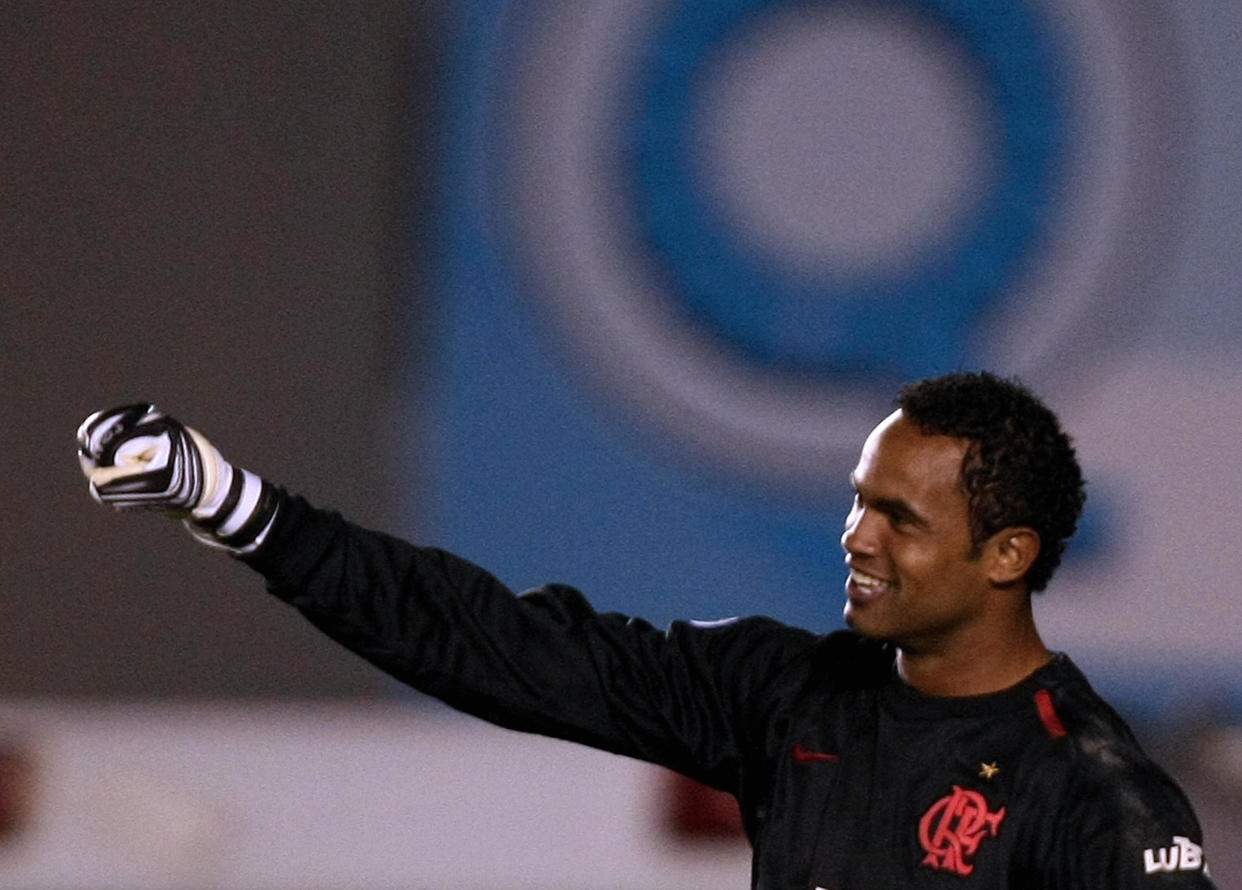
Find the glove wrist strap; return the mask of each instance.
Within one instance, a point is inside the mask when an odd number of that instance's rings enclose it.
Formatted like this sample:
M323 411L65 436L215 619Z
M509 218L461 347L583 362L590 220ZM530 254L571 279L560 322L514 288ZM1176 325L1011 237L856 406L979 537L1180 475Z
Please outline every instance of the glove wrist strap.
M208 500L195 509L185 524L192 534L202 542L240 556L253 552L263 543L273 523L279 499L276 487L250 471L234 467L221 460L220 486Z

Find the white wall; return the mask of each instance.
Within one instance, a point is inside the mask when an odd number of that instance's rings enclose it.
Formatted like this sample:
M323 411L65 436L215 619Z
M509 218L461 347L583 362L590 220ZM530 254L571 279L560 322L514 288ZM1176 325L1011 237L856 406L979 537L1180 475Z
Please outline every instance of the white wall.
M662 828L661 794L667 774L651 766L569 744L506 731L435 708L428 715L415 705L0 705L0 734L33 754L34 793L27 827L0 842L0 887L28 890L156 890L240 888L251 890L322 890L376 888L700 888L741 890L749 885L749 848L741 841L676 847Z

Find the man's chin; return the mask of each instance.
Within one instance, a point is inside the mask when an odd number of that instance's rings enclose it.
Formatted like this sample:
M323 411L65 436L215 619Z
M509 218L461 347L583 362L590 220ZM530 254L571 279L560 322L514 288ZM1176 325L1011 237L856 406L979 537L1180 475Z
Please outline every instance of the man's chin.
M864 616L859 614L860 610L847 600L843 614L844 621L847 627L865 636L870 636L867 631L867 622Z
M859 607L847 600L842 617L847 627L864 637L881 642L890 640L890 634L886 633L880 621L876 620L875 616L867 614L867 609Z

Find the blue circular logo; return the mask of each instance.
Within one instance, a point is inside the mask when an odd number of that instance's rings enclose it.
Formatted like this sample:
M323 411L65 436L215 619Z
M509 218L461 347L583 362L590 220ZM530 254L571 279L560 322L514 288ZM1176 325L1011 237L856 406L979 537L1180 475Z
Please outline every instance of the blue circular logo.
M744 40L758 19L796 7L841 5L759 0L718 0L712 3L676 4L645 46L629 135L634 219L641 239L668 284L667 293L690 318L754 364L818 376L863 374L907 379L966 364L977 323L1008 288L1053 213L1067 117L1055 48L1030 5L1009 0L916 0L875 5L909 14L956 46L972 67L992 117L992 159L970 211L946 222L948 229L913 263L868 274L811 278L789 275L757 250L722 214L703 176L694 133L702 81L714 55L733 41Z

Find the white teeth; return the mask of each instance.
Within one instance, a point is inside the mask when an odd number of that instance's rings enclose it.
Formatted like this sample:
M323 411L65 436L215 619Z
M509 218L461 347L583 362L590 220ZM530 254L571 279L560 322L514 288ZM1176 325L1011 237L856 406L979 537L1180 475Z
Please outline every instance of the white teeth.
M884 587L888 584L882 579L863 573L856 569L851 569L850 573L850 577L854 584L864 589L873 590Z

